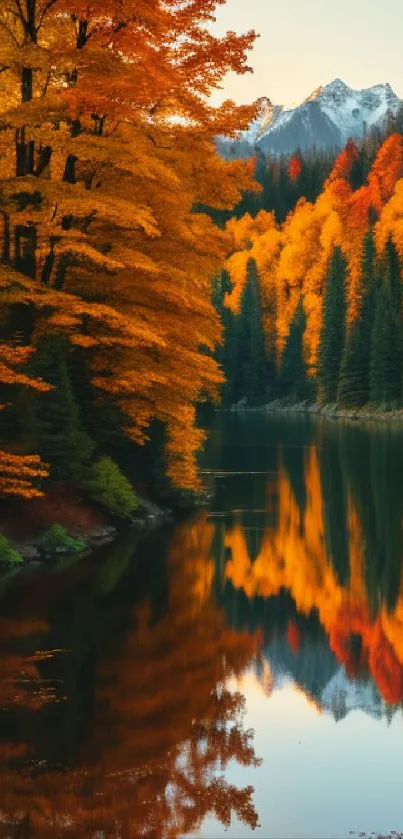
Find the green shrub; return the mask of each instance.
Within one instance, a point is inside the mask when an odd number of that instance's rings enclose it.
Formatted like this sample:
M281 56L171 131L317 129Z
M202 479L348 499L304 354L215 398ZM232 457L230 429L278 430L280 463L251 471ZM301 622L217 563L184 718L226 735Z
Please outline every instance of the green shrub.
M75 553L82 552L88 546L84 538L71 536L65 528L58 524L54 524L40 533L36 540L37 546L48 553L58 552Z
M110 457L102 457L92 466L89 479L86 484L88 490L92 498L99 503L113 515L124 518L134 511L138 505L138 500L134 491L130 483L118 466Z
M0 533L0 564L19 564L23 562L21 555L15 550L12 547L6 538Z

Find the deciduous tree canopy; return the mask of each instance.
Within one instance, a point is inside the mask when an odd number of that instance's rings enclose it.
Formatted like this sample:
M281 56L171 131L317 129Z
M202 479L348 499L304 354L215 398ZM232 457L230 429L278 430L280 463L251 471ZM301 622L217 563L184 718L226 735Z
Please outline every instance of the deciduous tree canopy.
M119 406L125 417L125 429L135 442L144 442L150 422L157 417L167 428L168 473L177 486L194 487L197 483L194 456L202 438L195 426L195 403L201 397L215 394L223 377L211 353L220 336L220 323L210 301L210 281L225 255L228 238L206 215L192 212L195 206L208 203L220 209L236 204L245 188L252 188L251 166L242 162L224 163L215 153L214 138L220 131L232 134L246 125L256 109L227 102L214 109L207 98L228 71L248 72L245 55L255 39L255 34L214 36L209 25L221 0L107 0L101 4L76 0L11 0L0 5L0 161L2 231L1 304L8 309L23 304L25 315L19 330L20 346L35 344L43 332L64 332L73 346L83 348L94 388Z
M357 183L356 169L360 162L360 153L353 141L349 141L336 160L319 196L312 202L302 197L280 226L272 214L262 211L254 217L248 214L228 222L226 227L233 244L225 265L229 276L230 292L225 299L235 313L239 312L249 261L252 257L256 265L269 356L275 359L280 383L284 352L294 334L295 319L300 306L305 319L301 349L294 358L295 369L289 369L289 355L286 360L288 392L295 395L301 371L305 368L322 401L339 401L350 407L357 407L370 401L394 406L402 402L402 321L401 276L403 253L403 225L402 218L403 178L402 135L394 132L380 145L365 183ZM289 163L290 180L301 178L300 159L296 156ZM330 359L334 360L331 385L324 384L329 379ZM268 383L259 396L261 402L270 388ZM371 386L369 386L369 361L371 357Z

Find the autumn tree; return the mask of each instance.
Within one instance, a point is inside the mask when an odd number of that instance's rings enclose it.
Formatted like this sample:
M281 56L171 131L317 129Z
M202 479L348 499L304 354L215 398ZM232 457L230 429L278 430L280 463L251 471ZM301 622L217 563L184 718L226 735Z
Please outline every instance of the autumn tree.
M248 122L255 108L238 108L228 101L215 110L207 99L227 71L247 72L245 55L255 35L215 37L209 29L217 2L138 2L110 0L99 9L99 4L13 0L2 12L0 45L4 67L4 92L0 116L4 154L2 165L3 260L27 278L18 286L5 273L1 285L8 305L17 305L29 296L36 310L31 332L60 328L89 354L94 387L118 401L126 419L126 431L135 442L144 442L152 418L158 418L167 428L168 471L173 481L186 488L197 484L194 455L203 437L195 427L195 402L206 394L216 394L222 377L210 354L220 336L220 324L210 302L210 278L220 265L226 247L225 238L206 215L193 212L194 206L209 203L219 208L234 204L251 181L251 166L238 162L226 165L215 153L214 138L225 129L231 135Z
M296 154L290 158L288 166L288 171L290 179L294 184L297 181L301 174L303 167L301 156L297 156Z
M47 465L42 462L37 454L16 454L12 451L0 450L0 496L19 496L30 498L41 494L40 487L40 480L48 475ZM10 344L0 344L0 383L3 397L19 386L44 393L50 388L47 382L26 374L23 370L33 351L32 347L21 346ZM2 411L5 407L4 403L0 408L0 428L1 430Z

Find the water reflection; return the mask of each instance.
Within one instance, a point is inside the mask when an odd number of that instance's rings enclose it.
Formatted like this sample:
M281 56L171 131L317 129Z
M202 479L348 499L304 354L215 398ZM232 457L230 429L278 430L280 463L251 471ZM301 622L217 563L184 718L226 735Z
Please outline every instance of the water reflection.
M248 474L231 493L231 479L228 473L216 497L222 511L215 510L216 530L215 544L220 577L216 584L218 596L224 601L230 622L238 628L264 627L266 669L270 668L274 682L281 683L281 674L289 674L320 707L331 709L339 719L352 707L366 707L371 713L392 715L394 706L403 701L403 597L402 574L403 459L400 429L388 427L361 428L326 422L266 424L266 434L273 436L262 441L257 418L255 434L239 419L231 419L228 426L229 437L239 425L250 439L243 449L244 456L255 440L262 474L250 486ZM226 447L222 444L219 474L225 475ZM236 495L234 508L227 502Z
M403 592L402 575L403 461L402 430L396 426L364 428L321 422L219 416L210 436L202 467L215 492L213 507L170 531L160 531L136 547L131 533L85 563L13 584L0 602L0 836L18 839L102 839L218 837L232 821L236 839L255 829L263 836L348 836L346 811L337 799L345 774L346 749L353 743L350 761L357 760L354 793L362 823L348 823L348 828L368 829L368 790L377 778L363 773L363 755L384 752L397 763L403 731ZM393 744L358 725L353 710L374 726L394 734ZM256 730L257 753L265 758L261 768L244 714ZM302 810L291 821L289 798ZM381 813L379 832L389 829ZM305 804L310 794L314 803L309 814ZM318 764L317 781L309 781Z
M250 786L240 787L225 780L225 769L232 760L249 767L257 764L250 732L243 729L244 696L227 686L228 680L244 671L257 651L258 636L229 629L211 594L211 586L214 569L210 548L213 530L204 517L197 522L177 528L164 561L164 546L157 540L146 543L153 557L140 557L123 573L125 549L117 546L116 564L109 554L98 568L82 568L61 580L40 579L11 593L3 608L18 614L14 620L4 620L1 626L1 663L6 678L0 722L2 740L0 784L2 792L1 815L4 836L37 837L178 837L197 828L205 815L211 812L221 825L229 824L232 813L252 828L258 824ZM19 617L30 608L35 591L42 605L29 617L25 632L18 632ZM54 694L44 694L43 682L54 687ZM38 644L53 653L34 653Z

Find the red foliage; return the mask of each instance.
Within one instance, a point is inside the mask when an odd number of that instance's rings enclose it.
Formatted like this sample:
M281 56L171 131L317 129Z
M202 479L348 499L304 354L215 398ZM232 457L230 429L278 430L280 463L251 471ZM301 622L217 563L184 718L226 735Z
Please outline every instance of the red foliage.
M353 140L350 139L343 150L338 156L335 162L327 183L329 184L338 179L349 180L354 162L359 158L359 153L356 145Z
M290 159L288 169L288 173L290 180L294 183L297 181L302 171L303 165L302 167L302 162L300 158L293 155Z
M103 526L107 522L99 510L79 496L71 487L62 486L53 488L42 497L32 499L29 504L24 505L24 513L21 517L21 507L19 503L4 501L1 506L1 513L0 520L2 532L9 538L13 538L20 542L32 540L38 532L56 523L62 525L72 532L85 534L87 532Z
M295 655L299 652L301 640L301 635L300 630L296 623L291 619L288 624L287 631L287 640L290 647Z

